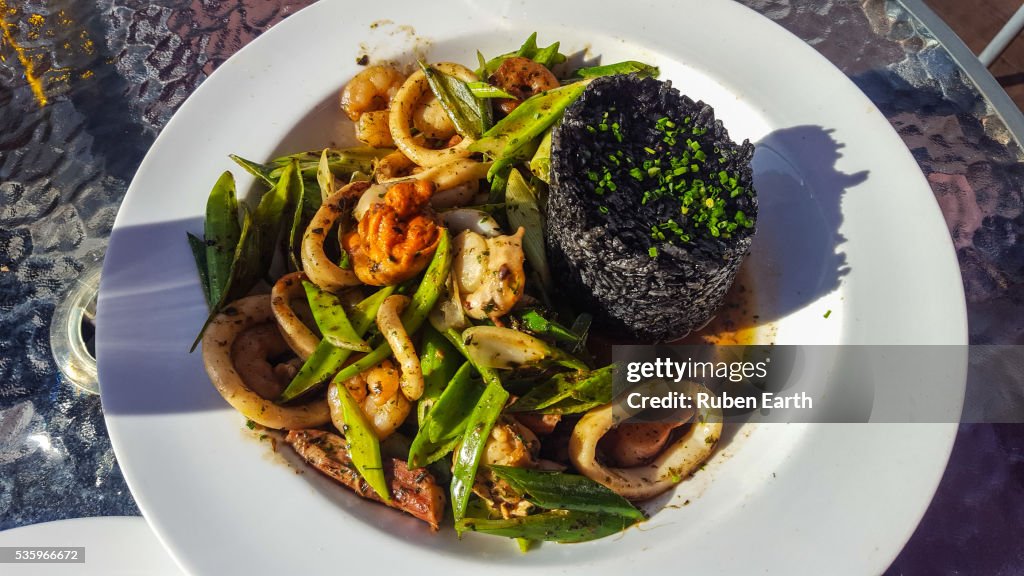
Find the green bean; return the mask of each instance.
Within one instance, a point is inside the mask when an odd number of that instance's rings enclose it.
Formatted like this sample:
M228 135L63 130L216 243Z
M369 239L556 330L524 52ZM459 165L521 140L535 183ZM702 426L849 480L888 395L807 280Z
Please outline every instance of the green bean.
M230 171L226 171L220 177L210 193L206 207L205 224L206 258L209 281L209 301L213 307L221 301L229 280L232 263L241 232L238 216L238 205L234 178Z
M538 51L532 58L536 62L550 69L557 63L565 60L564 56L560 54L558 50L560 45L559 41L552 44Z
M408 462L410 467L423 467L428 466L440 460L452 452L459 442L461 438L453 438L437 442L433 442L428 439L425 434L422 435L418 434L414 439L408 455Z
M341 401L345 423L343 431L352 461L361 476L374 491L386 502L391 502L382 462L380 443L371 425L358 404L345 386L339 386L338 395Z
M451 495L454 517L457 522L463 519L481 458L492 429L499 417L509 395L499 384L489 383L466 423L466 430L454 462L451 486Z
M351 354L352 350L337 348L324 338L318 345L311 356L306 360L298 373L279 397L278 402L289 402L330 379L340 368ZM357 335L364 336L374 322L377 311L384 300L396 290L394 286L382 288L362 301L349 313L350 321Z
M343 149L328 149L328 163L330 170L335 176L347 178L353 172L371 173L379 160L395 150L391 148L356 147ZM314 178L318 170L322 151L316 150L289 155L272 160L269 164L272 168L268 175L272 180L279 178L283 168L293 160L297 160L303 177Z
M275 187L276 181L270 178L270 174L273 168L271 166L252 161L230 153L229 157L237 164L249 173L261 180L269 187Z
M408 333L412 334L418 330L441 294L450 270L452 258L449 235L446 229L441 228L441 237L434 255L420 283L401 317L402 323ZM356 362L344 368L335 375L332 382L342 382L372 367L391 356L392 351L387 342L383 342L371 352Z
M476 363L469 353L463 341L462 335L454 328L450 328L441 334L472 364L474 368L488 385L492 384L502 386L501 381L497 371L489 367Z
M303 280L302 283L315 321L324 339L334 346L361 352L370 352L372 349L355 330L349 320L339 297L327 291L321 289L311 282Z
M299 161L299 168L303 178L314 178L319 167L319 162L322 152L318 150L283 156L266 163L255 162L233 154L229 157L245 170L271 187L275 186L284 168L294 160ZM328 163L330 171L337 176L347 179L349 175L355 172L371 173L377 161L395 150L390 148L355 147L344 149L328 149Z
M531 171L535 176L546 184L550 184L550 163L552 135L554 131L554 127L547 130L541 139L537 149L531 158L529 163L529 167Z

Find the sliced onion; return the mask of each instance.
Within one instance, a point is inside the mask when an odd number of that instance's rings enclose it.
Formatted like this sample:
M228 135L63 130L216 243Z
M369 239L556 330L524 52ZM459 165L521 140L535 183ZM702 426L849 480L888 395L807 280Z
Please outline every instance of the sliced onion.
M450 329L454 329L460 332L470 325L464 313L457 284L450 274L446 283L445 291L438 300L428 317L430 324L437 330L443 333Z
M463 333L463 340L467 353L473 361L483 366L499 369L513 369L526 365L536 364L552 356L550 348L546 343L525 333L510 329L491 326L477 326L466 329Z
M439 216L452 235L456 235L466 230L472 231L485 237L494 237L502 235L502 230L496 220L488 213L481 210L466 208L460 208L443 212Z
M385 195L388 187L380 184L373 184L366 190L362 194L357 204L353 210L353 215L356 220L362 220L363 216L369 211L372 206L383 203Z

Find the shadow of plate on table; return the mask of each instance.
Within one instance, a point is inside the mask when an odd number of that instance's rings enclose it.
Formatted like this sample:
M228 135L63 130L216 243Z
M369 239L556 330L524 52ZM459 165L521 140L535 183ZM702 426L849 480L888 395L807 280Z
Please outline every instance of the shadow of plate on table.
M755 143L754 182L759 202L758 229L749 255L719 314L704 328L683 341L689 345L717 335L738 334L755 328L746 338L713 340L723 344L767 344L774 341L773 333L757 330L769 326L840 288L843 279L851 270L841 246L846 240L839 231L843 222L842 201L848 190L866 181L869 175L867 170L846 174L835 168L843 146L833 138L832 131L820 126L804 125L774 131ZM745 425L756 413L730 415L725 423L712 459L731 448L740 449ZM679 506L671 491L646 503L643 508L651 515L664 508ZM813 343L815 335L809 334L806 339Z
M166 414L230 408L210 383L203 366L201 348L189 355L189 350L206 317L207 309L185 232L202 234L203 220L196 218L116 228L111 235L111 245L115 246L118 261L132 263L118 268L106 267L103 273L98 308L100 319L97 325L98 359L103 408L107 414Z
M842 201L848 190L866 181L869 175L867 170L847 175L836 168L843 145L833 138L832 131L820 126L802 125L773 131L756 143L753 163L754 181L759 203L757 230L750 252L719 314L691 339L728 333L734 333L771 324L803 308L840 288L842 280L851 270L841 246L846 240L839 230L843 222ZM770 342L768 341L726 341L721 343L749 344Z

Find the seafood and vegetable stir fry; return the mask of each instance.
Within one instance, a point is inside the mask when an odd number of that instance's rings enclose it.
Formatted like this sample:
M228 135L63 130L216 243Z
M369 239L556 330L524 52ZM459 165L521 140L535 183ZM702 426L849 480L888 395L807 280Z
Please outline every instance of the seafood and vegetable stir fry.
M613 366L600 364L587 346L593 313L562 297L546 256L545 219L552 136L564 112L598 77L621 74L657 77L657 68L635 61L571 70L557 43L541 48L533 35L517 51L487 59L478 54L477 70L453 62L421 63L410 71L384 62L365 67L339 92L340 113L351 119L361 147L302 152L261 163L232 156L263 188L251 204L238 199L232 174L226 171L209 194L203 238L188 236L211 313L197 340L212 384L251 425L283 431L286 442L311 465L360 496L406 512L438 531L449 512L457 532L474 531L518 539L523 548L535 541L582 542L620 532L646 517L634 504L660 494L686 478L709 456L720 433L720 418L701 412L684 424L614 424L611 411Z

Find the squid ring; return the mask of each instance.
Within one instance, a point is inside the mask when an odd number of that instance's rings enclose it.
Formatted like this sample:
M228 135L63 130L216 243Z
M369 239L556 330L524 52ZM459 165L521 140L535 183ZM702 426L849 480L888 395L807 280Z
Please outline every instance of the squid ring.
M582 474L603 485L629 500L640 501L652 498L668 490L687 477L710 456L721 434L722 426L722 414L720 409L700 409L696 420L684 435L665 448L657 458L647 465L625 468L608 467L598 462L596 454L598 442L613 426L612 406L607 404L590 411L577 423L570 438L569 453L571 461Z
M324 250L324 241L338 218L343 215L342 201L358 195L371 186L369 182L357 181L345 186L324 200L304 233L301 245L301 259L304 271L312 282L324 290L338 292L345 288L360 285L361 282L353 271L343 269L330 260Z
M456 160L428 168L408 176L385 178L378 177L378 183L386 185L407 181L430 180L435 184L435 191L431 199L431 205L436 209L444 209L469 204L478 191L479 187L479 180L485 177L493 162L482 162L467 158L462 158Z
M424 389L424 382L421 366L413 344L405 328L402 323L399 315L409 302L409 298L405 296L393 295L386 298L379 308L377 315L377 324L380 331L391 348L401 367L401 375L400 384L402 393L408 400L415 401L422 396Z
M246 386L234 365L232 350L235 340L243 331L260 324L274 321L269 298L265 295L254 295L235 301L217 315L208 327L203 338L203 358L207 373L214 386L229 404L249 419L261 425L275 429L301 429L321 426L331 420L326 400L322 399L308 404L296 406L281 406L262 397Z
M431 90L425 74L422 70L418 70L407 78L393 98L390 107L389 124L393 140L400 151L408 158L420 166L430 167L440 165L455 159L468 157L471 153L468 149L473 140L469 138L465 138L455 146L439 150L430 149L417 142L412 132L413 114L421 101ZM477 77L466 67L453 63L439 63L434 65L437 70L467 82L476 81Z
M302 360L306 360L314 351L320 340L296 314L291 305L291 300L299 298L305 299L305 293L301 282L308 277L302 272L293 272L282 277L274 284L271 294L271 307L282 336L287 344Z
M467 158L460 158L445 163L433 166L409 176L377 179L379 184L391 184L405 181L422 180L429 180L433 182L437 191L444 191L466 183L473 183L485 177L493 162L482 162Z

